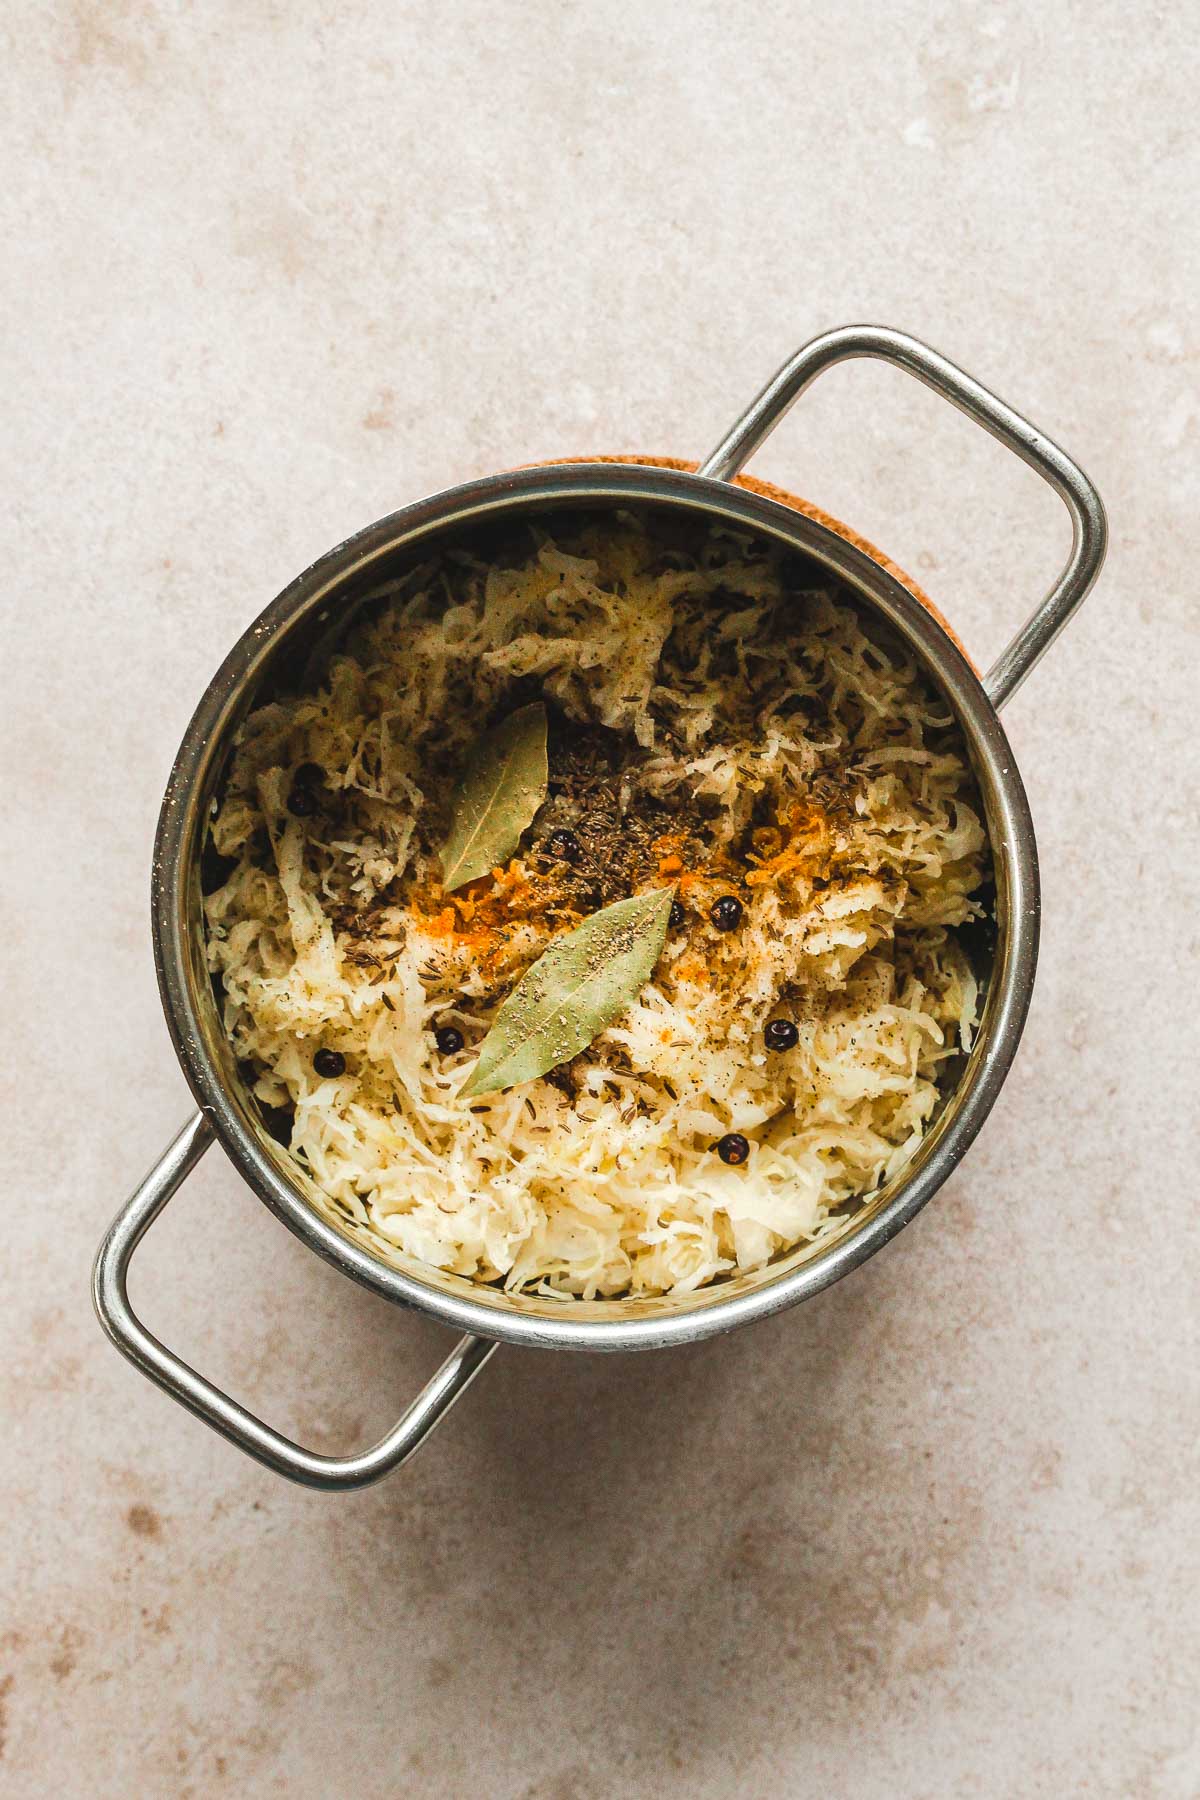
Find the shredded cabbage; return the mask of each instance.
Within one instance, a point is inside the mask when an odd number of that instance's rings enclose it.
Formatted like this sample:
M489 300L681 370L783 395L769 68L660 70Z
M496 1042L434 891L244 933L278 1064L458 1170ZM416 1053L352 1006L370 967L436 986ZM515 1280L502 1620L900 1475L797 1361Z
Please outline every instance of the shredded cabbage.
M385 1259L409 1258L504 1288L565 1297L680 1292L765 1261L832 1228L847 1205L902 1169L923 1137L953 1061L971 1045L979 992L956 930L980 914L988 851L964 746L947 708L909 653L775 546L741 534L619 514L552 538L538 529L493 561L456 550L374 594L304 691L262 706L245 721L210 832L227 874L206 900L209 964L222 983L225 1027L260 1104L286 1111L288 1141L336 1220ZM504 997L552 938L605 898L670 881L687 911L641 996L567 1068L506 1092L460 1100L477 1048ZM517 857L454 896L441 893L438 855L457 769L483 725L532 697L544 696L567 759ZM614 833L591 899L537 848L561 826ZM723 934L707 921L712 900L734 890L744 902L740 928ZM768 1052L763 1027L775 1016L796 1021L795 1048ZM726 1167L714 1146L729 1131L750 1139L749 1161ZM463 1035L458 1054L439 1054L432 1030L450 1024ZM343 1073L322 1077L312 1059L322 1047L345 1057ZM589 779L571 745L610 746Z

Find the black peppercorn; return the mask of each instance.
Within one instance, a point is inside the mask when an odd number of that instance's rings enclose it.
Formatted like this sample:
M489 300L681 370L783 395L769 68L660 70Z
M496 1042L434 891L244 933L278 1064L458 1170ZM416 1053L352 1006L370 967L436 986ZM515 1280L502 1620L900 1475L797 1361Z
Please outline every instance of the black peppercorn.
M764 1031L764 1042L769 1050L783 1052L794 1048L798 1041L799 1032L796 1026L790 1019L781 1018L768 1021Z
M551 856L570 863L576 863L581 853L581 847L575 834L565 829L553 831L546 841L546 851Z
M729 931L735 929L741 922L743 911L743 904L736 896L727 894L722 896L713 903L709 914L712 924L721 931Z
M308 762L299 766L295 772L287 806L295 817L310 817L317 810L318 802L317 790L324 784L325 772L319 764Z
M455 1055L463 1048L464 1040L462 1032L452 1025L437 1028L435 1035L435 1040L437 1048L440 1054L447 1056Z
M669 928L678 929L684 924L686 916L685 909L679 901L675 900L671 905L669 913Z
M317 1074L326 1078L336 1078L344 1073L346 1066L346 1058L341 1052L323 1047L317 1051L313 1058L313 1066Z
M724 1163L733 1166L738 1166L746 1162L750 1153L750 1143L744 1135L737 1133L727 1133L718 1142L716 1146L717 1154Z

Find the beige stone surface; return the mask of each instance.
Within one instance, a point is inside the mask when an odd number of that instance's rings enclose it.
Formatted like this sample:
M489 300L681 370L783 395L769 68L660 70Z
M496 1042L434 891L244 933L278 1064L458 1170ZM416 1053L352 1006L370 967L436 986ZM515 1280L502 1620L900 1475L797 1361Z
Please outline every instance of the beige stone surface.
M1196 1294L1197 638L1200 382L1195 23L1184 8L1090 4L499 4L276 4L269 0L9 0L0 17L5 76L0 451L7 588L3 663L3 1415L0 1789L8 1796L681 1797L1196 1796L1200 1791ZM1039 826L1045 886L1044 954L1025 1045L970 1159L916 1224L866 1269L810 1304L732 1339L629 1361L500 1353L438 1437L395 1479L347 1499L296 1491L244 1459L141 1379L101 1339L87 1297L90 1256L110 1215L189 1110L155 997L146 914L150 836L172 754L206 678L241 628L301 566L365 521L451 481L546 455L628 448L701 455L780 359L814 331L865 316L924 335L1059 435L1098 480L1114 534L1102 586L1006 715ZM133 1285L149 1323L272 1420L331 1450L383 1429L446 1349L447 1334L352 1287L277 1226L214 1152L145 1244ZM827 376L755 465L852 522L914 572L985 661L1045 587L1066 546L1065 519L1029 472L900 374L860 365Z

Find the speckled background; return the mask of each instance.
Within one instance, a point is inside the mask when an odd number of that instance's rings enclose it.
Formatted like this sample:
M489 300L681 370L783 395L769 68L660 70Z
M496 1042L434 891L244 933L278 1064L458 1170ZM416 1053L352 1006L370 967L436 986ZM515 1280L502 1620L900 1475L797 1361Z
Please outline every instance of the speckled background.
M15 1796L421 1795L580 1800L638 1792L673 1797L1195 1796L1199 1793L1196 1136L1197 510L1200 497L1195 23L1178 7L1084 4L404 4L8 0L0 20L5 72L0 445L7 590L3 680L3 1414L0 1788ZM620 448L702 455L784 354L824 326L865 316L916 331L1061 436L1102 488L1114 533L1102 586L1006 715L1041 833L1046 920L1039 986L1018 1064L970 1160L916 1224L868 1268L808 1305L732 1339L628 1362L500 1353L438 1437L395 1479L351 1498L308 1495L259 1470L152 1389L102 1341L87 1300L88 1262L109 1216L190 1109L154 993L146 913L150 835L173 751L208 675L244 624L304 564L359 525L442 484L544 455ZM364 1442L388 1423L446 1350L448 1335L361 1292L302 1250L212 1153L139 1253L133 1290L151 1326L275 1422L327 1450ZM901 374L860 364L826 376L755 465L858 525L921 578L985 662L1047 584L1066 547L1066 519L1030 472Z

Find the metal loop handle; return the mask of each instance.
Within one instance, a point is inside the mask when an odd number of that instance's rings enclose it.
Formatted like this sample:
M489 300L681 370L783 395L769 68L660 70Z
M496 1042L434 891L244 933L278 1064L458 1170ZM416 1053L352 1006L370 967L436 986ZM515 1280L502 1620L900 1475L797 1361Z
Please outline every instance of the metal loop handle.
M797 352L763 389L699 469L701 475L730 482L818 374L835 363L858 357L873 356L901 367L946 398L1035 469L1061 497L1072 518L1073 543L1066 567L1044 600L988 670L982 686L998 711L1017 689L1083 601L1100 572L1106 551L1107 527L1103 505L1094 486L1077 464L1048 437L960 368L918 340L883 327L849 326L820 335Z
M389 1473L412 1456L473 1380L497 1346L489 1339L466 1334L390 1432L374 1446L354 1456L338 1458L310 1452L270 1428L164 1347L142 1324L129 1305L126 1282L129 1262L139 1241L214 1139L213 1127L203 1112L194 1115L116 1217L98 1251L93 1274L93 1299L101 1324L116 1347L145 1374L216 1431L275 1472L310 1487L338 1490L364 1486Z

